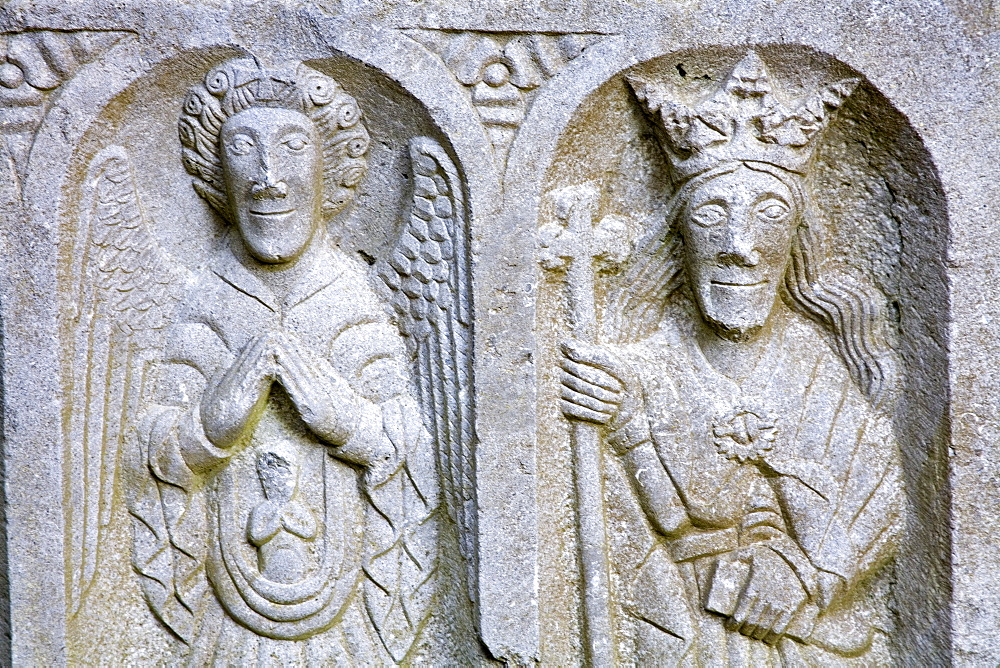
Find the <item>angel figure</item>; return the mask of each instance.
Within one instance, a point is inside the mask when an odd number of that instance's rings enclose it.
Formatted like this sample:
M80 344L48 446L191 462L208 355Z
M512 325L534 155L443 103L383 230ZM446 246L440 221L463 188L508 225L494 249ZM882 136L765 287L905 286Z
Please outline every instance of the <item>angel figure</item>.
M639 240L629 262L607 293L603 342L571 340L562 346L562 411L568 419L601 425L604 438L623 468L654 538L621 598L622 608L634 623L639 664L692 666L873 665L889 660L864 606L872 580L891 558L901 526L900 459L888 409L893 383L891 357L880 333L876 295L821 273L806 177L818 140L858 80L837 80L796 105L780 100L762 60L751 50L713 94L692 107L671 101L664 85L629 77L629 83L652 120L676 181L665 214Z
M206 266L189 274L162 252L142 219L127 152L118 146L104 150L91 162L90 256L83 271L97 276L88 294L94 319L111 323L105 335L90 336L90 358L105 354L108 368L123 369L124 392L107 391L104 434L108 462L121 444L129 470L125 489L134 523L133 565L152 613L180 640L180 651L192 665L343 663L397 664L412 656L434 601L440 508L437 457L450 467L448 456L463 441L458 432L431 435L435 410L426 397L456 397L469 380L462 368L446 382L420 373L440 365L445 344L427 345L427 330L454 325L446 353L467 345L467 333L450 301L409 292L396 307L407 306L394 323L362 267L332 244L326 228L348 205L365 173L369 138L358 104L335 80L299 62L271 69L244 56L216 65L188 94L178 123L184 164L200 197L229 224L228 236ZM416 179L412 218L444 232L427 241L436 254L435 285L467 304L468 294L455 267L466 255L450 238L465 235L461 189L454 166L435 141L419 137L410 145ZM84 592L104 521L76 525L84 567L75 588ZM109 494L100 475L83 464L87 496ZM425 321L421 345L407 347L401 328L414 337L417 310ZM412 276L383 270L397 294Z

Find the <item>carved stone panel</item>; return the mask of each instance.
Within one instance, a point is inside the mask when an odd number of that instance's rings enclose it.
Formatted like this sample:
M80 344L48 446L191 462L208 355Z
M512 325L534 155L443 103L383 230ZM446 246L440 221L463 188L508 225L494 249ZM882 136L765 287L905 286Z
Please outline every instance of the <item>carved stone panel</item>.
M68 223L62 281L67 299L62 310L65 388L72 401L65 426L68 653L71 660L92 661L109 647L156 653L195 664L345 661L390 665L431 655L457 660L475 647L468 587L474 579L474 471L470 393L472 310L465 187L451 158L412 100L359 101L344 86L380 76L332 61L269 63L263 56L215 51L176 58L136 81L104 110L73 156L83 180L69 185L62 216ZM161 137L169 164L155 166L134 149L136 132ZM152 615L139 629L107 623L110 607L126 606L132 616ZM387 124L391 106L409 108L408 126ZM163 106L144 121L128 123L146 104ZM161 87L180 87L177 106L167 104ZM457 642L438 643L443 629L454 629ZM139 591L148 611L133 607Z
M701 3L623 0L186 2L15 0L0 7L0 299L4 452L0 460L0 663L15 665L382 665L753 666L995 665L1000 659L1000 551L998 314L1000 187L996 16L966 3L777 2Z
M453 72L458 82L464 85L490 139L497 162L502 166L506 163L510 146L525 115L536 90L557 74L588 47L601 39L601 35L581 33L552 34L538 33L515 33L511 34L467 31L451 31L412 29L406 33L439 56Z
M890 151L892 143L858 117L860 99L868 110L881 104L856 76L832 66L818 72L792 50L766 54L796 85L780 81L759 51L750 49L720 72L695 51L636 68L594 94L596 105L619 107L603 118L611 128L597 141L624 143L628 152L613 175L550 191L552 221L542 226L543 264L566 284L571 329L557 353L562 414L571 422L584 626L590 654L599 663L615 662L620 652L647 662L743 665L835 662L857 657L882 665L892 657L888 584L905 527L905 499L900 440L925 436L893 421L898 405L900 329L890 310L901 307L901 228L910 221L890 207L909 195L890 192L871 156ZM856 194L832 207L829 191L849 189Z

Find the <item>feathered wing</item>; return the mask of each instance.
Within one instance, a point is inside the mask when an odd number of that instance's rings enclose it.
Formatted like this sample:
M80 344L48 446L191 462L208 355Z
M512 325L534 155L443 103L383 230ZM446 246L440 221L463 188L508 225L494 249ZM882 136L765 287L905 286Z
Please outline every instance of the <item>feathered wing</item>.
M116 490L127 488L130 511L134 505L133 490L145 481L125 477L124 472L143 459L133 422L141 409L147 369L162 348L163 331L184 280L183 271L171 264L154 238L142 216L130 161L124 148L111 145L92 159L84 187L81 210L84 218L79 229L72 268L75 293L66 395L72 403L64 431L68 500L66 514L70 571L68 578L70 614L77 614L97 574L115 505ZM149 520L148 530L168 543L160 509L160 521ZM140 564L133 562L142 575Z
M392 301L404 333L415 348L417 362L416 377L424 422L436 444L438 469L447 509L459 532L459 546L468 568L469 597L475 602L477 577L474 405L472 353L473 338L469 238L463 188L455 165L440 144L428 137L413 138L410 145L413 174L413 196L407 219L394 251L378 267L378 272L392 292Z

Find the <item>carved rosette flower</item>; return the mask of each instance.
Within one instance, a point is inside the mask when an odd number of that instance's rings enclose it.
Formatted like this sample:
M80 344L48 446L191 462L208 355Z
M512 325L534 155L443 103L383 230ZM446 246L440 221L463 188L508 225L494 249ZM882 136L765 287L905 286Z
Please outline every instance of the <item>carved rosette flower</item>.
M712 432L714 443L719 452L728 459L742 463L758 461L773 448L780 433L779 420L772 412L755 405L741 405L727 413L717 416L713 422Z

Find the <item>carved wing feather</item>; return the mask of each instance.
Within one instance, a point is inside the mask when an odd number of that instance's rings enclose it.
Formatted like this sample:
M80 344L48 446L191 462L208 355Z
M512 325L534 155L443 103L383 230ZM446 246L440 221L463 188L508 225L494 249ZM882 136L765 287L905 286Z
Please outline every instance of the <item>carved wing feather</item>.
M421 137L411 140L410 149L413 172L413 196L408 218L394 250L377 270L394 294L392 300L404 334L415 348L418 368L416 374L423 419L435 439L446 504L450 515L459 528L459 547L468 567L470 597L476 598L475 448L472 354L472 336L469 238L462 184L455 166L443 148L431 138Z
M73 314L72 366L66 375L72 406L64 433L70 503L66 504L71 571L69 578L70 610L77 612L96 575L112 513L122 449L137 447L132 441L129 418L138 412L149 352L159 345L159 333L176 298L182 275L170 265L144 222L128 157L123 147L113 146L103 150L92 160L85 183L83 203L84 223L80 226L74 255L73 276L76 282L76 297Z

